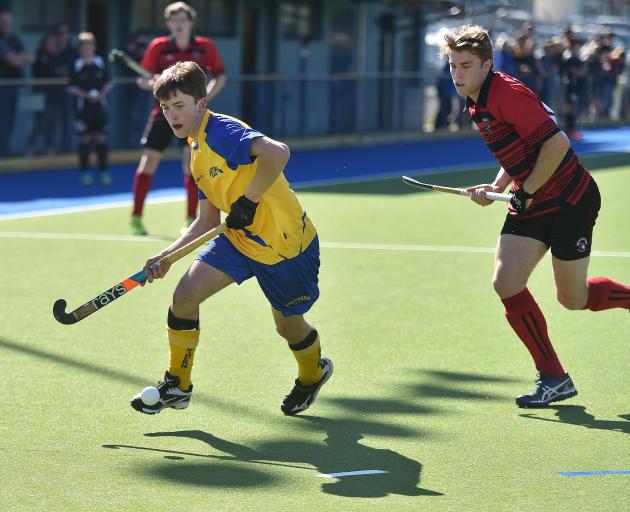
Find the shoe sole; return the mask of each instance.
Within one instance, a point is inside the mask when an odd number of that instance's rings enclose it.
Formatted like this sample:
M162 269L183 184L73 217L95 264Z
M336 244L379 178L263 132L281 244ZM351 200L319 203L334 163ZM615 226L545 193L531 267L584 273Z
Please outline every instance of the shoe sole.
M132 400L131 405L133 409L144 414L153 415L157 414L163 410L170 408L178 410L182 410L187 408L190 404L190 400L184 402L179 402L175 404L165 406L157 410L149 409L145 409L144 407L138 408L135 407Z
M328 359L330 370L324 377L321 382L317 390L313 395L311 402L304 408L300 409L296 411L287 411L289 412L282 411L285 415L289 416L293 416L301 413L307 410L315 402L319 392L320 392L321 388L325 385L332 375L334 371L334 365L332 361Z
M527 408L531 409L538 408L545 408L551 403L563 401L570 398L575 397L578 393L576 389L574 392L551 400L547 402L539 404L519 404L518 401L516 403L519 408Z

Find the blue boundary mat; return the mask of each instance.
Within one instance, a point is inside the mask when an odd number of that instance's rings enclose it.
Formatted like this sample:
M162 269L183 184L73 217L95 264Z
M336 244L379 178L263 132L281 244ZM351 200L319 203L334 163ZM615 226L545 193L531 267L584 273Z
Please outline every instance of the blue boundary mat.
M434 174L496 165L494 158L478 136L388 144L294 151L284 173L294 189L317 185L327 185L396 177L406 174L411 175ZM69 208L117 206L126 201L131 205L131 189L136 166L127 164L110 167L114 183L107 187L96 184L88 187L80 186L78 168L59 170L0 174L0 219L42 212L62 211ZM630 152L630 126L585 130L583 140L572 142L576 153L581 156L600 154ZM154 177L149 199L184 199L183 180L180 161L163 162Z
M630 470L598 470L594 471L589 471L567 472L560 472L560 475L565 476L573 477L578 476L591 476L614 475L630 475Z

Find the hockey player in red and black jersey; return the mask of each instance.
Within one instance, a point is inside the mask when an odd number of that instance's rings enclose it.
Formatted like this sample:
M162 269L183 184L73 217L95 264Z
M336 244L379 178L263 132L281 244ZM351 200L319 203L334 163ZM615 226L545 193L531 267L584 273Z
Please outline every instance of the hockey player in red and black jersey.
M547 251L551 250L553 270L558 301L567 309L599 311L614 308L630 309L630 288L606 277L587 277L593 230L600 206L600 194L593 177L581 164L564 132L559 129L553 112L525 85L511 76L493 70L493 47L487 31L480 26L463 26L453 33L446 34L440 53L448 58L453 81L459 95L467 97L467 108L483 140L501 167L493 183L470 186L472 200L483 206L492 203L485 197L485 192L503 192L511 184L512 197L497 246L493 285L504 306L507 320L529 351L540 374L532 393L516 396L516 404L521 407L539 407L575 396L577 391L571 378L561 364L548 335L546 322L542 312L527 288L528 278Z
M221 91L226 81L223 62L215 45L209 38L192 35L193 24L196 18L196 11L184 2L176 2L167 6L164 13L166 24L170 32L170 36L156 38L151 41L140 64L157 77L164 70L179 61L194 61L208 74L207 98L209 102ZM141 141L144 150L134 178L133 189L133 206L130 223L133 234L146 236L147 232L142 222L142 215L146 197L151 186L152 178L160 162L162 154L172 140L173 132L166 121L157 102L152 110ZM196 216L198 201L198 190L190 174L190 149L185 138L179 140L182 148L182 167L187 198L185 229L190 225ZM138 85L145 90L152 90L155 79L138 78Z

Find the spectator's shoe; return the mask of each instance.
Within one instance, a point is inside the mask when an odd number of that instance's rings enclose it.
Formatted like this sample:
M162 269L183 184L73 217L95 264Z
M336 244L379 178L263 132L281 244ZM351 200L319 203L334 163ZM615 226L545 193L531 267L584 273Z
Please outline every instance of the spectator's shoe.
M112 185L112 179L111 174L107 171L100 171L99 176L100 184L104 186L108 186Z
M142 222L142 218L139 216L131 216L130 221L130 225L133 235L142 236L146 236L148 233L144 227Z
M91 186L93 183L93 179L92 174L88 171L82 171L81 173L80 180L82 185L85 186Z
M195 219L194 217L188 217L185 222L185 224L180 230L180 235L184 235L188 230L188 229L192 223Z
M570 139L573 140L581 140L583 139L583 135L582 132L579 131L574 129L575 130L570 130L567 134Z
M528 408L539 408L544 407L550 403L564 400L577 395L577 391L570 376L567 372L560 378L551 378L539 372L539 377L536 381L536 388L529 394L516 396L516 403L519 407Z
M302 386L297 378L294 386L284 399L281 405L282 412L287 415L295 415L309 408L314 402L322 386L329 380L333 373L334 367L332 361L327 358L321 358L319 364L323 374L320 381L309 386Z
M160 383L157 387L160 394L160 399L155 405L145 405L142 401L140 392L131 399L131 406L136 410L145 414L156 414L165 408L184 409L189 406L193 387L192 383L186 391L181 390L178 386L180 381L179 377L171 375L165 371L164 381Z

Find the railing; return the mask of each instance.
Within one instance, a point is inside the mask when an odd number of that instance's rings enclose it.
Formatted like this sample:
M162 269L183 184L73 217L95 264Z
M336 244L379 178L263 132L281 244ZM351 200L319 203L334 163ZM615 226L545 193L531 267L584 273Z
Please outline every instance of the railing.
M229 76L226 86L209 106L213 110L238 117L273 138L337 136L375 133L384 134L416 133L433 128L440 102L437 94L436 79L419 73L349 73L329 75L274 74ZM23 80L0 80L0 103L15 106L16 116L11 130L10 111L0 107L0 142L5 141L4 154L0 143L0 157L53 153L73 153L77 147L73 126L72 97L65 92L67 81L63 79L27 79ZM135 77L115 77L113 90L108 99L109 131L109 146L113 149L129 149L138 147L153 101L150 93L137 88ZM630 120L630 82L624 74L614 88L611 118L616 121ZM461 108L459 97L449 99L451 108L450 129L457 129L456 119ZM563 92L557 90L555 109L563 122ZM460 116L461 125L466 125L465 116Z
M210 105L210 109L238 117L270 136L278 138L335 135L375 132L421 131L425 123L425 101L433 96L430 90L433 80L427 83L419 73L365 74L349 73L332 75L300 75L278 74L229 76L226 86ZM0 80L0 95L15 94L16 117L9 138L8 150L10 155L74 152L76 146L76 136L73 129L72 97L65 92L67 79L26 79L22 80ZM134 148L138 146L152 103L151 93L138 88L133 77L116 77L112 80L115 85L108 99L109 130L110 148ZM6 128L10 121L3 112L1 121Z

